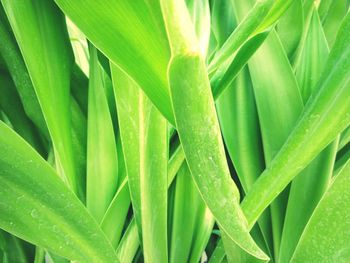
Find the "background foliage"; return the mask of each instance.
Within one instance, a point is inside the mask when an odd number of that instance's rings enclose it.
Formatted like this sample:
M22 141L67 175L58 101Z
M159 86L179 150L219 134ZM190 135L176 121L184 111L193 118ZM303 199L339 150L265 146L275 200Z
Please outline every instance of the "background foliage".
M185 262L350 262L350 27L349 0L135 0L131 1L111 0L1 0L0 15L0 262Z

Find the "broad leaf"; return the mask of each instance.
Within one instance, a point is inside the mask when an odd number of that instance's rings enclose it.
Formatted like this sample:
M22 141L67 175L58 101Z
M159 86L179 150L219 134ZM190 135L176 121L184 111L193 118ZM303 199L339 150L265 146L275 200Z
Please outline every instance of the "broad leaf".
M0 182L2 186L0 190L0 227L5 230L30 242L52 251L57 254L70 259L85 262L89 261L104 262L118 262L113 249L94 220L74 194L64 184L52 168L22 139L0 121Z
M200 57L194 34L184 3L173 1L162 1L162 9L166 24L169 39L171 44L172 56L168 71L172 102L176 125L189 168L196 184L203 199L213 214L220 227L229 235L230 239L256 257L266 258L265 254L259 249L250 236L241 210L239 206L239 193L237 188L230 176L226 160L218 122L215 110L214 101L211 93L209 81L203 59ZM184 18L179 21L180 13Z
M316 208L308 223L292 258L291 262L322 262L326 261L341 262L346 262L350 260L350 249L349 244L350 240L350 208L349 204L350 200L350 194L349 190L350 184L350 161L344 168L336 178Z
M112 0L107 2L100 0L77 0L73 1L67 0L54 0L65 13L79 28L95 46L105 54L109 59L132 77L169 121L173 123L173 119L166 77L167 66L169 59L169 48L165 32L159 1L151 0L153 1L140 0L126 1Z

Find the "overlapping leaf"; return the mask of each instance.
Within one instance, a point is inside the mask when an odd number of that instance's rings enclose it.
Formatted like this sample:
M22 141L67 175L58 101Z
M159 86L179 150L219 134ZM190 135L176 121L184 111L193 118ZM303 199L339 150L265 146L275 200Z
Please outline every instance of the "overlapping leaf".
M54 171L29 145L4 124L0 121L0 179L1 183L0 194L1 198L0 207L1 216L0 223L1 228L30 242L48 249L64 257L74 260L104 262L119 262L111 246L96 223L75 195L67 188Z
M350 186L350 162L348 162L344 168L336 178L316 208L307 225L295 252L292 258L291 262L303 262L307 261L314 262L321 262L327 260L337 262L346 262L350 260L349 238L350 236L350 208L349 204L350 200L350 195L348 190Z
M349 125L350 121L349 107L350 103L349 89L350 81L350 62L348 59L350 52L350 36L348 33L350 29L350 15L348 14L344 20L337 37L337 39L324 69L316 90L310 98L301 117L284 145L269 166L255 184L244 200L242 205L250 225L254 223L262 212L272 201L303 168L322 150L343 130Z
M25 61L27 68L32 81L50 133L53 142L56 158L56 163L62 177L82 199L84 190L81 182L77 176L73 151L71 133L70 113L69 109L70 97L69 93L70 83L70 71L72 63L72 55L68 40L68 36L63 16L52 2L43 0L32 2L18 2L3 0L2 3Z

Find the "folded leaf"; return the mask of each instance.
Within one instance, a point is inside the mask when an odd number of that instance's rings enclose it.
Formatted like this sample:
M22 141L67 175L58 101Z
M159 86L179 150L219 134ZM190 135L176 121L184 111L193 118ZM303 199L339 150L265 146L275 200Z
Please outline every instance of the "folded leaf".
M260 250L249 234L244 217L239 205L239 193L237 188L230 176L226 160L213 98L211 94L210 85L204 62L199 53L193 29L184 3L174 1L161 1L162 9L171 46L172 56L168 71L171 97L176 125L189 168L201 195L220 227L227 233L231 240L248 252L259 258L267 258L265 254Z

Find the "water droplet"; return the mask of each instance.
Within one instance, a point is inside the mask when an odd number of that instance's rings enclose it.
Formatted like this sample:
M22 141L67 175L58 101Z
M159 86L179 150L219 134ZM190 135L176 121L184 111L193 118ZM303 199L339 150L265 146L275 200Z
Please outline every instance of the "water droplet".
M35 209L34 208L31 212L31 216L34 218L38 218L39 216L39 214L37 210Z
M58 233L59 231L59 227L58 229L57 225L53 225L52 230L54 231L52 232Z

